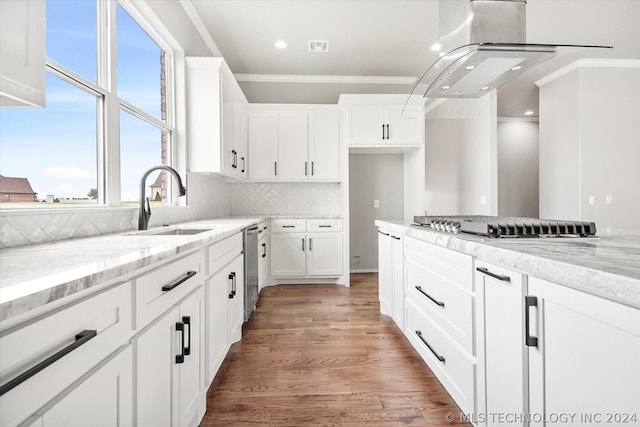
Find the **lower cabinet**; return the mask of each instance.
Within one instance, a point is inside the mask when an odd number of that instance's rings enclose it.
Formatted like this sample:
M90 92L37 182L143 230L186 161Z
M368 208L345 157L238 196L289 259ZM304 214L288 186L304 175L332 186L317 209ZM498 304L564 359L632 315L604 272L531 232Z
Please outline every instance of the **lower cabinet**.
M134 340L136 372L136 388L135 393L137 408L136 424L140 426L193 426L198 424L204 413L206 405L203 364L203 338L204 301L202 288L198 288L192 295L154 322Z
M391 316L400 329L404 331L405 313L404 265L403 237L392 233L387 230L382 229L378 231L378 246L379 254L378 265L379 275L378 279L379 285L379 291L380 313Z
M79 385L67 393L42 415L38 422L30 425L48 427L56 427L60 426L77 427L96 426L94 427L131 426L133 421L132 368L132 351L130 345L118 351L116 355L100 366L93 372Z
M227 318L227 336L230 344L240 341L242 336L242 326L244 319L244 270L243 257L238 255L229 266L230 272L227 276L227 280L230 291L228 295Z
M541 279L529 277L527 313L529 320L528 340L529 364L529 399L532 418L531 426L543 426L543 419L552 419L559 414L575 414L574 418L567 421L562 425L640 425L640 401L638 391L640 380L640 310L597 297Z
M497 426L504 425L504 419L490 416L490 414L525 414L528 410L528 354L524 338L525 331L524 308L527 283L527 275L486 262L477 260L475 264L476 310L476 337L478 368L477 407L477 420L479 426ZM525 419L521 417L519 422L513 422L508 425L526 425Z

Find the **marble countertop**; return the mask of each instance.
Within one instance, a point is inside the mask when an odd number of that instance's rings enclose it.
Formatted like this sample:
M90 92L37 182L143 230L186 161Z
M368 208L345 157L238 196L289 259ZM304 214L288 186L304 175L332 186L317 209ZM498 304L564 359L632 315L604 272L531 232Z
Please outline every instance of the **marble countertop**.
M57 242L24 246L0 250L0 321L4 320L72 294L81 291L187 251L221 240L240 231L244 228L253 224L257 224L267 218L258 216L248 217L227 217L179 224L180 227L200 228L211 228L213 230L193 235L171 236L150 235L133 231ZM166 228L175 228L177 224Z
M640 308L640 233L636 232L604 233L595 238L562 238L494 239L466 234L454 234L436 231L423 227L391 221L375 221L376 225L397 234L415 238L476 257L480 259L510 268L544 279L636 308Z

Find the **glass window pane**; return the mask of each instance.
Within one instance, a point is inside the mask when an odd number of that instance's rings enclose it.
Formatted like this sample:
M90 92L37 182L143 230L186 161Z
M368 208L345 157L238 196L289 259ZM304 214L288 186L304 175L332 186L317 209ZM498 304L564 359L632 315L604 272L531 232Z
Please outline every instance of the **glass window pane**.
M121 109L120 116L120 145L121 167L121 201L126 204L139 202L140 181L144 172L153 166L167 164L167 141L169 137L167 132L136 117ZM152 203L166 203L170 177L166 176L166 172L153 172L147 179L145 185L146 197L150 198Z
M165 82L164 75L164 53L160 48L148 35L131 17L122 7L118 5L116 15L116 49L117 53L116 59L117 90L119 98L132 104L155 118L165 120L163 107Z
M91 81L96 82L96 1L84 0L46 0L46 53L48 57L81 75Z
M97 118L98 98L52 75L46 74L46 108L0 108L0 166L2 202L11 202L14 207L17 200L21 205L50 207L97 203ZM28 202L30 195L29 186L35 194L35 198L42 203ZM8 181L7 177L16 178Z

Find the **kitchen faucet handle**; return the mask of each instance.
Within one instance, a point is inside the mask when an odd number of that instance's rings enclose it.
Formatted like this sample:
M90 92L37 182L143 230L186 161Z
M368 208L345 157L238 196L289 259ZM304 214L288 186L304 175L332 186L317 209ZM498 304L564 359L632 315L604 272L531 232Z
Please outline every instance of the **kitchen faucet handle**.
M148 197L146 197L147 211L148 216L152 215L151 214L150 203L150 198Z

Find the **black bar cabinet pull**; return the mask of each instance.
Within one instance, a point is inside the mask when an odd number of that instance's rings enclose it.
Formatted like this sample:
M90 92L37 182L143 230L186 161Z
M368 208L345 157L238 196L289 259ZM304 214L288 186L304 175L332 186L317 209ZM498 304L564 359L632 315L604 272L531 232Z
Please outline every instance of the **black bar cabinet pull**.
M169 285L164 285L161 290L164 292L170 291L172 290L193 276L198 273L195 271L188 271L185 275L185 276L173 283Z
M266 256L266 243L262 243L262 247L263 251L262 256L264 259Z
M397 236L392 235L389 237L393 237L392 238L397 240L401 240L401 238Z
M308 163L309 162L305 161L304 166L305 172L305 176L308 176Z
M229 299L233 299L235 295L234 288L234 281L233 283L235 272L234 274L233 272L228 275L228 280L232 281L231 282L231 290L229 293Z
M183 344L183 354L186 356L190 355L191 337L191 329L190 316L183 316L182 319L183 324L188 327L188 345L184 347L184 341ZM183 334L184 336L184 331Z
M389 124L386 124L386 139L389 140L390 138L389 128Z
M311 174L313 177L314 173L314 161L312 161L311 164Z
M181 352L175 356L175 362L176 364L180 364L184 363L184 358L185 352L184 354L185 345L184 324L185 323L180 322L176 322L176 331L181 333Z
M274 161L274 175L277 176L277 161Z
M386 236L390 236L390 235L389 233L385 233L381 231L378 231L378 233Z
M1 386L0 387L0 397L54 363L74 350L78 348L93 338L97 336L97 330L84 330L75 336L75 341L36 365L9 381Z
M385 127L383 123L382 125L382 138L384 141L385 137Z
M537 307L537 297L533 296L525 296L525 345L532 347L538 347L538 338L530 335L530 316L529 311L530 307Z
M416 334L419 338L427 347L440 362L445 363L445 358L437 353L428 343L424 338L420 330L416 330L415 332Z
M510 281L510 277L506 275L502 275L494 273L493 273L486 268L484 267L477 267L476 270L484 274L488 275L501 281L511 282Z
M295 228L295 226L293 225L282 225L282 228Z
M241 157L242 165L241 172L244 173L245 171L245 157Z
M302 238L302 251L305 251L305 240L306 239Z
M421 286L417 285L415 285L415 289L417 290L426 297L434 303L439 306L443 308L445 307L445 303L437 300L435 299L423 290L422 290Z
M309 251L312 251L312 238L309 238Z
M333 226L331 225L319 225L319 228L330 228Z

